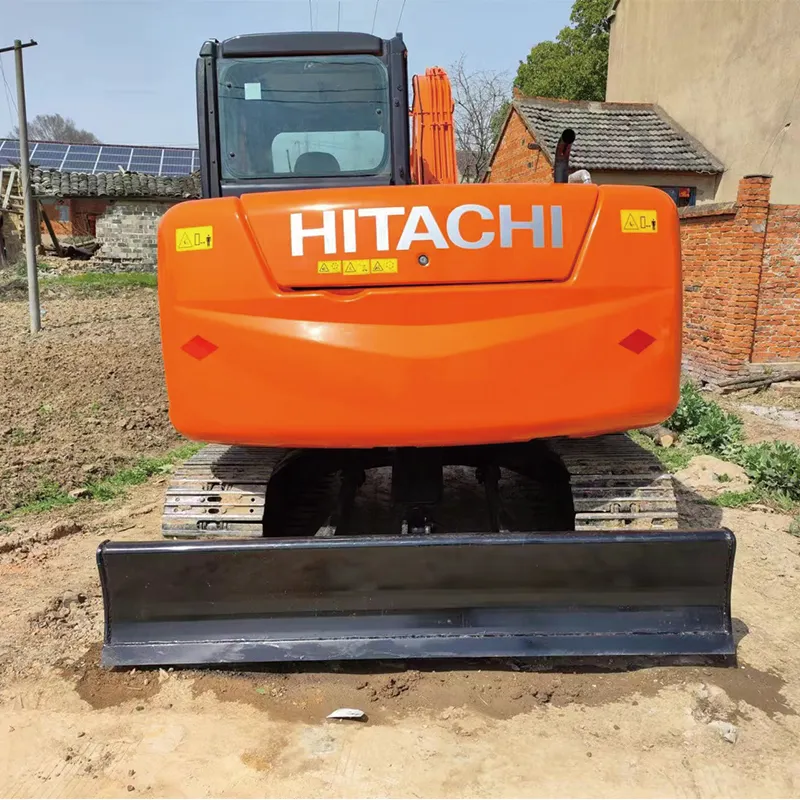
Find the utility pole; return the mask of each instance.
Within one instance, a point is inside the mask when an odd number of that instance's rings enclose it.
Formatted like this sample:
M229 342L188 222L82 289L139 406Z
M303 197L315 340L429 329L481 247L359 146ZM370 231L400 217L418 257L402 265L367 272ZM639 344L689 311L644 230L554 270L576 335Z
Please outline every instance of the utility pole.
M38 278L36 258L36 230L34 226L38 224L38 216L35 212L30 173L28 136L23 67L23 49L38 45L34 40L24 44L19 40L15 40L13 46L0 49L0 54L14 50L15 56L17 91L17 101L19 120L20 176L21 177L24 203L24 219L30 323L31 333L35 334L41 330L41 321Z

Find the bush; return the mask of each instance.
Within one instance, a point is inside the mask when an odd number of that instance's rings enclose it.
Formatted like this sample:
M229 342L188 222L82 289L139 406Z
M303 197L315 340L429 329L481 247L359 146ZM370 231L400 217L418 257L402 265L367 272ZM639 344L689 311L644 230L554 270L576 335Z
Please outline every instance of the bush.
M780 441L768 441L742 448L740 462L754 482L760 487L781 493L796 501L800 501L800 447L791 443Z
M702 396L698 388L689 381L682 385L680 402L676 410L665 424L670 429L682 435L683 441L688 444L696 444L706 451L735 459L741 448L743 439L742 420L735 414L725 411L715 402Z

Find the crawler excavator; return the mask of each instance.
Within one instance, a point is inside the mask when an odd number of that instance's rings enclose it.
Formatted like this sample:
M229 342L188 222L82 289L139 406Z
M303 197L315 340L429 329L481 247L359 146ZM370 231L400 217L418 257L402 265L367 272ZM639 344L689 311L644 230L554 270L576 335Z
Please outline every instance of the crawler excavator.
M158 278L163 354L172 423L186 437L209 444L176 470L167 489L161 541L104 542L97 551L105 608L105 666L349 659L509 656L733 656L730 597L735 541L727 530L680 530L671 478L624 431L664 421L679 401L681 268L677 210L667 194L650 187L569 183L569 151L578 130L545 145L555 153L553 184L457 184L452 97L446 74L436 67L414 78L410 121L406 49L401 34L387 40L361 33L317 32L246 35L204 43L196 66L202 198L171 207L160 224Z

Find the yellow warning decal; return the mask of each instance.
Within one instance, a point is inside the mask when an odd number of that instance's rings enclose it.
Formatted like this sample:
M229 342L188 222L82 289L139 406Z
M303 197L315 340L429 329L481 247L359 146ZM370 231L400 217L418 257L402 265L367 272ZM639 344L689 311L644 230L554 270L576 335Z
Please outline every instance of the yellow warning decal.
M213 226L198 226L200 227L180 228L176 229L176 251L180 252L184 252L200 250L209 250L213 248Z
M333 274L342 272L342 262L339 260L327 260L323 261L319 261L317 269L318 274Z
M388 273L398 273L398 259L393 259L374 259L370 260L370 272L373 274Z
M344 260L342 263L343 267L342 272L346 275L361 275L370 273L370 259L354 259L352 260Z
M656 210L626 209L620 210L621 226L621 230L625 233L657 233L658 229L658 219Z

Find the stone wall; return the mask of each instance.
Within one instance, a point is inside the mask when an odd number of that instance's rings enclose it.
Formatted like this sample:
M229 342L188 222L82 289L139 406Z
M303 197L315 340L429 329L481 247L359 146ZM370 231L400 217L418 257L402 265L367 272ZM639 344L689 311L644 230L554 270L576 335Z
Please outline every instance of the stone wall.
M155 271L157 260L157 230L160 217L177 201L171 200L122 199L110 199L107 210L96 221L96 237L102 246L93 260L98 267L123 271Z

